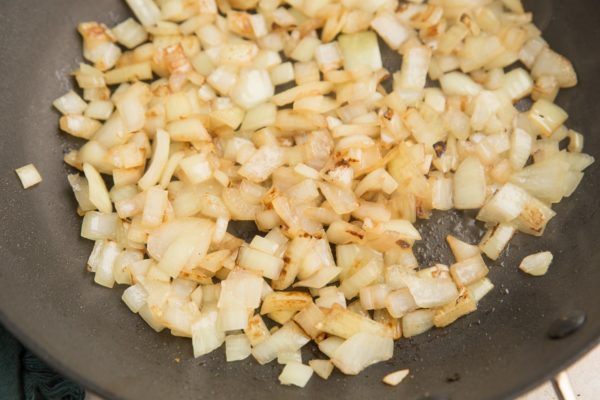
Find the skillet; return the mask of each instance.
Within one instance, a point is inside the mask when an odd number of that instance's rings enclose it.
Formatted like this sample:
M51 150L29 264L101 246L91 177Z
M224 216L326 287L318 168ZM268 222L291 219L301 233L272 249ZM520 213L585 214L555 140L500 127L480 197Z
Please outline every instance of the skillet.
M62 164L62 154L78 143L58 133L56 112L50 108L51 101L73 87L68 75L81 59L81 43L75 29L79 21L98 20L112 26L130 15L122 0L20 0L0 3L0 306L0 320L22 342L59 371L108 399L230 399L235 398L342 399L504 399L513 397L537 385L563 369L596 344L600 335L600 254L597 243L600 234L600 163L590 167L577 193L554 208L558 213L541 240L519 234L499 261L491 264L491 277L497 288L481 302L479 310L443 330L434 330L413 339L398 341L393 360L371 367L356 377L345 377L336 372L327 382L314 377L304 390L281 386L276 381L281 367L274 363L261 367L253 360L226 364L223 349L198 359L192 358L191 341L153 332L120 301L121 288L111 291L93 284L93 276L83 269L93 243L79 238L80 221L66 179L67 167ZM586 134L586 151L598 158L600 154L600 130L596 121L600 115L600 26L594 0L525 0L525 5L553 48L573 61L581 82L578 87L561 92L558 103L570 113L569 126ZM432 220L417 225L429 242L416 250L422 265L434 260L452 261L443 239L450 232L474 243L483 232L468 214L435 214ZM545 278L523 276L516 267L524 255L550 249L556 258ZM38 186L24 192L12 170L31 162L37 166L45 180ZM410 367L411 377L394 389L380 383L385 373ZM250 226L240 225L233 228L241 237L253 233ZM386 55L386 67L393 69L399 65L399 59ZM304 360L319 356L317 349L306 346Z

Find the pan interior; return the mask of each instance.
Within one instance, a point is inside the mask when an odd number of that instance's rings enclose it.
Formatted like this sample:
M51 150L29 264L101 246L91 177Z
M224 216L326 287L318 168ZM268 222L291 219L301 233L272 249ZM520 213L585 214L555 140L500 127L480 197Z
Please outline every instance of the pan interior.
M499 261L491 264L491 278L497 287L481 304L479 310L447 328L397 342L394 360L371 367L355 378L336 373L326 382L314 377L304 391L277 385L280 365L259 366L252 360L227 364L222 350L194 360L189 340L154 333L119 300L121 288L111 291L95 285L83 268L92 244L79 238L80 221L65 176L68 170L62 163L63 153L78 144L57 132L57 114L50 108L51 101L72 87L69 74L81 59L80 41L75 31L77 23L93 19L113 25L129 15L122 0L95 2L21 0L0 5L0 90L0 126L2 130L0 185L3 200L0 204L0 318L24 343L60 370L106 397L134 399L271 397L280 398L419 398L428 394L464 399L504 399L541 381L594 343L600 334L599 253L594 250L600 231L600 189L597 183L598 163L591 167L577 193L556 207L558 214L541 240L519 234ZM570 112L570 126L586 135L586 150L598 158L600 147L596 118L600 113L600 57L596 50L600 35L592 1L530 0L525 6L535 12L537 22L551 46L573 60L580 77L580 86L563 92L557 102ZM474 242L482 232L469 215L461 213L438 213L418 227L429 241L417 250L421 263L452 261L443 239L449 232ZM522 276L516 267L524 255L550 249L556 257L548 275L538 279ZM587 314L587 323L576 333L560 342L547 339L547 331L554 320L579 309ZM22 190L12 170L33 161L45 180L33 190ZM410 367L412 377L394 390L380 383L387 372ZM310 346L304 351L304 361L321 355Z

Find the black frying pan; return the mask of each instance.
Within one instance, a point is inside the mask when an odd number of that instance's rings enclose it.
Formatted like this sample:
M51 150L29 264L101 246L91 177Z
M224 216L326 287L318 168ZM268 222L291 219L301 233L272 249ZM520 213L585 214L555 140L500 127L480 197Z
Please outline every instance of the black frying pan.
M556 207L559 216L552 220L542 240L518 234L501 260L491 265L491 277L497 288L481 302L479 310L449 327L396 343L395 359L370 368L357 377L346 377L336 372L327 382L315 376L304 390L279 386L276 379L282 367L274 363L262 367L252 360L226 364L222 349L199 359L192 358L191 341L153 332L120 301L120 289L111 291L94 285L84 266L92 244L79 238L80 221L65 176L68 170L61 161L64 151L76 145L57 130L57 114L50 107L51 101L72 87L68 74L81 58L80 41L75 30L77 23L94 19L112 25L129 15L122 0L19 0L0 3L0 194L0 320L27 346L63 373L107 398L144 399L322 398L353 399L508 399L542 382L590 349L600 338L600 254L597 242L600 235L600 207L599 163L592 165L577 193ZM536 22L554 48L573 60L581 81L579 87L562 92L558 101L571 114L570 126L586 134L586 150L597 157L600 153L600 132L597 121L600 114L600 28L596 1L529 0L525 5L535 12ZM438 240L417 252L423 264L434 259L452 261L442 238L451 231L474 242L482 232L465 214L443 215L420 225L424 237ZM556 259L545 278L524 277L516 268L522 257L536 251L550 249ZM13 169L33 161L45 179L42 184L28 191L22 190ZM394 389L380 383L387 372L410 367L412 377ZM305 361L319 354L312 346L304 352Z

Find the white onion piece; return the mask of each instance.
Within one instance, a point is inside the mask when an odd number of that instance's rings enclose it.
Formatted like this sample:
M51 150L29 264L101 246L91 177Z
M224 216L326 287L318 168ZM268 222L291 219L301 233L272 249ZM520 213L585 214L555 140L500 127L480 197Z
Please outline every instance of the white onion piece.
M310 379L313 373L313 369L309 366L307 366L297 362L293 362L286 364L282 372L279 376L279 380L281 384L286 385L292 385L300 387L304 387Z
M127 305L132 312L137 313L146 303L147 294L144 288L140 285L136 284L127 288L123 293L122 298L123 302Z
M367 31L350 34L345 34L338 37L338 41L343 55L344 65L344 69L349 70L353 70L365 67L374 71L382 68L382 62L377 40L375 33Z
M369 333L362 332L356 334L348 339L335 350L332 360L333 364L344 373L350 375L355 375L364 369L373 364L391 359L393 355L394 346L393 339L384 337Z
M154 185L158 182L163 171L168 161L170 144L170 139L169 135L166 131L159 129L156 134L156 141L154 153L149 167L146 171L144 175L140 180L138 184L143 191Z
M117 243L108 240L103 247L100 256L99 262L96 269L94 281L100 285L110 288L114 287L114 280L113 267L116 260L121 252Z
M418 277L410 275L407 275L404 279L408 288L416 303L420 308L430 308L442 306L457 298L459 294L455 284L451 279L445 278L440 278Z
M125 0L133 12L143 25L147 27L155 25L159 22L161 18L161 14L159 9L156 5L153 0Z
M225 333L219 329L217 325L217 311L213 309L209 310L203 310L201 316L192 325L192 340L194 355L196 358L209 353L221 346L225 340Z
M97 208L100 211L107 214L112 212L112 203L107 188L99 172L91 165L87 163L84 163L83 170L89 185L89 199Z
M298 350L292 351L285 350L278 353L277 359L277 363L279 364L283 364L283 365L291 363L302 363L302 356L301 351L299 348Z
M476 255L476 256L457 262L450 267L450 271L455 282L460 286L466 286L479 280L486 276L489 271L481 255Z
M116 238L116 233L118 228L119 220L118 215L115 213L106 214L89 210L84 216L81 231L81 236L90 240L97 240L112 239Z
M424 309L414 311L407 314L402 318L402 328L403 336L409 338L423 333L431 329L434 325L433 320L435 312L436 311Z
M541 276L546 274L551 263L553 259L552 252L546 251L530 255L524 258L519 266L519 269L528 274L535 276Z
M333 363L329 360L323 360L315 359L308 362L309 366L313 369L316 374L323 379L327 380L333 371L334 367Z
M19 168L15 170L19 178L24 189L27 189L41 182L42 180L41 176L36 168L32 163L27 165Z
M78 94L71 90L64 95L58 98L53 102L53 106L59 110L63 115L78 114L82 114L86 109L88 105Z
M306 344L310 340L298 326L293 322L288 322L282 327L269 337L254 347L252 353L256 360L262 365L263 365L275 359L278 353L285 350L290 351L294 351L299 349Z
M486 187L485 169L479 160L473 157L468 157L460 164L454 176L454 206L458 209L473 209L480 208L485 201Z
M404 370L395 371L395 372L388 374L383 378L383 382L391 386L396 386L402 382L408 375L410 371L408 369L404 369Z

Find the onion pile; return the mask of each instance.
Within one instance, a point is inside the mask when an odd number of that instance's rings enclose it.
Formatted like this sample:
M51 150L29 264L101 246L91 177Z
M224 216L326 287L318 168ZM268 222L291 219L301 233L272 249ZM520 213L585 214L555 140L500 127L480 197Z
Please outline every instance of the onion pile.
M551 206L574 193L593 157L583 153L583 135L566 127L567 113L554 102L559 89L576 86L577 77L571 63L547 45L519 0L342 1L326 0L126 0L136 16L112 28L93 21L79 24L85 60L74 74L82 95L71 91L55 101L63 131L87 142L65 155L65 162L84 173L68 176L83 217L81 236L96 242L87 265L100 286L128 285L122 301L157 331L168 329L173 335L191 338L195 358L225 345L227 362L253 357L262 365L276 360L284 366L280 383L304 386L314 373L326 380L334 367L346 374L356 374L372 364L393 358L394 340L446 326L477 309L477 303L492 289L487 262L498 258L516 231L540 237L555 214ZM474 210L489 230L478 245L447 236L456 263L419 267L411 247L422 238L413 223L437 210ZM230 221L253 221L264 234L247 243L227 232ZM521 264L523 271L538 275L546 272L552 255L542 254ZM403 59L398 72L384 69L380 48L384 43ZM303 360L300 349L313 339L327 359ZM387 377L385 383L398 384L408 372L400 371Z

